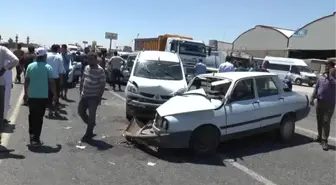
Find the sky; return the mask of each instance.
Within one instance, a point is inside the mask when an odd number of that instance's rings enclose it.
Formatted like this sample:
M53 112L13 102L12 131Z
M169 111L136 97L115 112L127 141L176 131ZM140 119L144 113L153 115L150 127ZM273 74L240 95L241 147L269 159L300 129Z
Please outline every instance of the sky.
M62 44L79 43L96 41L98 45L109 47L109 40L105 40L105 32L118 33L118 40L114 41L111 47L129 45L133 45L133 40L139 33L139 38L154 37L164 34L178 34L192 37L198 40L202 40L206 43L212 39L231 42L243 32L257 25L265 25L296 30L304 25L321 17L331 14L335 11L335 0L164 0L83 0L1 0L0 33L2 39L7 41L10 37L14 39L17 33L21 42L26 42L27 35L32 42L48 46L55 43Z

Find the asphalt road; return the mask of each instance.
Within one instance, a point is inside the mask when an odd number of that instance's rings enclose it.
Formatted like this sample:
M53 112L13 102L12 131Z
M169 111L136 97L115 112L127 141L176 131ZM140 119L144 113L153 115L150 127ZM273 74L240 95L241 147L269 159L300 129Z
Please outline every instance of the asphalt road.
M97 114L97 126L95 130L97 135L94 142L90 144L79 144L78 142L86 128L77 115L76 111L79 98L77 89L70 90L69 95L70 102L63 102L62 119L46 119L41 138L45 144L41 149L33 151L28 150L28 125L27 120L28 108L20 105L18 110L15 105L22 92L22 85L15 85L13 90L12 107L12 125L6 129L7 133L3 134L8 142L4 144L8 150L0 153L0 181L5 185L68 185L72 184L85 185L160 185L215 185L219 184L242 185L262 184L285 185L329 185L336 184L335 175L335 142L329 142L332 146L329 151L323 151L319 144L311 142L312 134L298 130L296 136L290 144L279 144L273 135L267 134L237 140L222 144L216 156L208 159L202 159L192 156L185 150L174 150L163 156L159 156L151 150L143 148L140 149L126 142L121 134L127 123L125 116L125 104L122 98L123 92L112 93L107 89L104 95L104 100ZM310 116L297 125L312 132L316 130L314 116ZM335 123L333 123L332 137L335 137Z

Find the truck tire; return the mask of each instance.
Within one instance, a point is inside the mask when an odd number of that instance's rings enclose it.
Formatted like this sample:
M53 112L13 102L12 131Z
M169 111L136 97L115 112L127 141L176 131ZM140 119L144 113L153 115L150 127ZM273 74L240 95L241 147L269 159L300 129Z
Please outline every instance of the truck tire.
M220 143L220 131L215 126L211 125L205 125L199 127L193 131L191 136L190 143L190 149L197 155L203 155L201 156L215 154Z
M279 132L279 136L281 140L282 141L286 142L288 141L294 136L295 132L295 120L293 116L289 115L285 115L282 120L280 124Z
M295 80L295 84L298 85L302 85L302 79L299 78Z

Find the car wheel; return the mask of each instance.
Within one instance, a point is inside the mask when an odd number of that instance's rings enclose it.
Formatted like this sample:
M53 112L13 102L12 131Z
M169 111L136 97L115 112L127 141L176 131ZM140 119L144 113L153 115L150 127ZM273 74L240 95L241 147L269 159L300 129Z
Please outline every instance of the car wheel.
M214 126L209 125L205 125L200 127L193 131L190 141L190 147L193 152L198 155L210 155L216 153L216 151L218 147L220 142L219 137L220 139L220 131Z
M314 84L313 83L309 83L307 84L311 87L313 87Z
M129 111L128 112L128 107L126 104L126 119L130 122L133 118L133 116L128 113Z
M298 85L302 85L302 80L298 78L298 79L295 80L295 84Z
M279 131L280 137L281 140L286 142L287 141L288 141L294 136L295 132L295 121L293 117L291 116L285 116L282 120L281 122Z

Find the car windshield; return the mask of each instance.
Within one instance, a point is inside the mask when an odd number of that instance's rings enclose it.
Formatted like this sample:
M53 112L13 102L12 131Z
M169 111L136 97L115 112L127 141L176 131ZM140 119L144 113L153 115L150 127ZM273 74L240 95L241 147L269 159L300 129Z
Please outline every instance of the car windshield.
M182 54L190 55L199 56L205 57L206 55L206 48L205 44L199 43L183 42L180 43L179 53Z
M180 64L181 63L165 61L160 61L150 60L152 61L137 62L134 71L134 76L152 79L171 80L182 80L183 78L182 68Z
M127 60L128 56L129 55L121 55L120 57L124 59L125 60Z
M69 51L78 51L78 48L69 48Z
M188 91L189 91L198 89L203 88L203 89L209 98L213 99L217 99L222 100L225 96L232 82L231 81L231 80L224 78L226 79L212 77L206 78L201 78L197 77L189 84Z
M137 56L129 56L127 59L127 66L128 68L132 68L134 63L134 61L136 57Z

